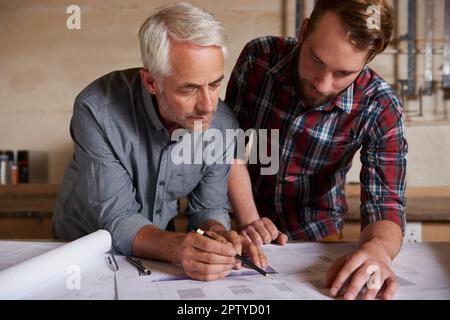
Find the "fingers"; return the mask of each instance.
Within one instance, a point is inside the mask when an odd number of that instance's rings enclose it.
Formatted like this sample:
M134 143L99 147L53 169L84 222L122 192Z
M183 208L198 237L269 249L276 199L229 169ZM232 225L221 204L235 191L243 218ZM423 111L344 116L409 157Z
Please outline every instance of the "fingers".
M263 244L263 241L260 235L253 226L254 225L249 225L243 230L245 233L250 239L254 244L259 245Z
M236 255L236 251L232 245L227 242L225 238L213 232L208 232L208 235L214 238L214 240L208 238L201 235L195 233L191 233L187 234L187 242L192 246L202 251L213 253L219 255L233 257Z
M241 234L249 238L254 243L258 245L264 244L268 244L275 240L280 244L283 245L287 242L288 237L284 234L280 232L271 220L265 217L256 220L242 230Z
M267 258L260 246L256 245L246 237L238 234L234 231L229 231L225 232L220 235L209 231L207 233L212 239L193 233L188 234L185 240L187 244L183 252L183 256L181 263L187 275L194 279L209 281L224 278L233 267L237 268L241 268L241 262L235 258L236 253L249 257L254 264L261 268L267 267Z
M240 254L242 253L242 240L240 235L235 231L229 231L224 234L225 235L227 240L231 243L237 253Z
M265 268L267 267L267 258L263 251L261 246L256 246L257 248L260 261L260 267Z
M385 289L384 289L382 294L381 297L383 300L388 300L392 299L396 292L398 288L398 283L393 274L392 275L388 277L385 281L384 286L385 284Z
M338 258L331 266L327 271L325 281L326 287L330 287L330 294L333 298L334 297L336 296L338 292L337 289L331 286L339 271L340 271L346 260L346 256L342 257Z
M208 231L207 233L209 237L213 238L213 239L222 243L226 243L228 242L226 238L219 234L211 231Z
M240 231L241 236L243 236L247 241L252 242L252 240L247 233L246 230L241 230L243 231Z
M204 251L197 250L193 250L195 251L191 254L191 259L197 261L202 262L208 264L228 264L233 265L236 263L235 258L234 256L225 256L212 253Z
M225 238L212 232L208 232L208 235L214 238L214 240L195 233L190 233L186 235L184 248L182 252L181 264L187 275L194 279L209 281L222 278L226 276L236 263L235 259L236 251L231 244L227 242Z
M369 279L370 275L366 272L366 268L362 267L361 266L353 275L351 281L344 295L344 299L347 300L355 300L358 296L361 290L365 285ZM371 291L375 290L373 289L372 289L365 293L371 295Z
M345 257L343 261L338 261L341 265L330 287L330 295L333 297L337 296L337 295L342 288L344 284L350 277L365 261L365 257L360 253L356 252ZM351 299L351 293L346 297Z
M233 265L234 264L209 264L194 260L188 260L183 266L185 270L185 271L206 275L220 274L221 273L228 272L232 269Z
M277 239L276 239L278 244L283 245L285 245L286 244L288 240L288 236L285 234L281 232L280 231Z
M330 287L330 296L335 297L343 290L344 286L348 285L345 289L344 300L354 300L361 294L361 299L366 300L370 300L375 299L384 283L384 289L381 295L382 299L392 299L398 287L394 274L388 265L384 265L372 260L367 259L364 254L356 253L341 257L335 261L328 271L326 277L326 284Z
M233 231L227 231L223 233L224 236L234 248L237 254L242 254L242 241L249 241L244 238L245 237L240 236L237 232ZM241 263L239 260L235 259L235 268L238 269L241 267Z
M265 243L269 243L273 240L275 240L278 238L279 234L279 232L277 228L271 220L265 217L264 217L259 220L263 223L264 228L268 234L268 236L264 237L263 236L264 242Z
M368 288L361 298L364 300L372 300L376 298L378 293L379 293L381 288L384 287L381 294L381 298L385 300L389 300L393 297L397 290L398 286L395 276L391 270L383 270L384 276L382 275L380 271L372 273L367 272L368 268L363 267L360 269L366 269L366 274L370 274L369 279L367 283L367 288Z
M378 265L372 264L367 267L366 263L364 267L366 271L366 272L369 276L369 278L366 284L367 288L366 292L362 294L362 299L365 300L374 300L377 295L377 294L380 290L384 281L381 277L380 267Z
M265 268L267 265L267 258L262 249L261 246L255 244L251 242L246 242L248 243L244 243L243 251L245 256L248 256L254 264L261 268Z
M191 278L196 280L205 281L212 281L216 280L221 279L227 276L229 272L229 270L221 273L213 274L204 274L199 272L193 271L187 271L186 274Z

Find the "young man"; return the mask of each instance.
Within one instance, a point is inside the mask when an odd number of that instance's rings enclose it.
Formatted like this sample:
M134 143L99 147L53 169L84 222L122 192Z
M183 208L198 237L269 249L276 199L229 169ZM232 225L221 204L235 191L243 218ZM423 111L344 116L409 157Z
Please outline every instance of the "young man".
M56 237L71 240L101 228L111 232L114 248L123 254L180 263L189 277L201 280L212 280L222 278L234 267L240 266L234 256L243 250L258 266L265 266L266 259L261 249L233 231L226 231L231 227L228 212L227 183L230 167L225 161L193 163L179 163L174 156L182 141L172 141L171 136L179 127L187 129L182 138L196 142L202 137L198 133L212 128L223 133L238 126L231 110L218 98L224 71L225 33L222 27L211 14L187 4L176 4L159 10L145 21L139 32L142 60L145 67L113 72L94 81L76 97L71 127L71 134L75 145L74 157L66 171L55 210L54 231ZM190 201L185 213L189 216L189 229L202 228L217 240L212 240L195 233L169 232L165 230L178 212L177 200L187 195ZM234 151L234 142L226 147Z
M291 239L304 240L339 239L347 209L344 190L345 176L350 168L354 154L361 146L361 221L362 229L358 249L337 260L329 270L326 281L330 288L330 295L334 297L344 288L344 283L349 282L348 288L342 291L345 299L355 299L371 275L366 271L378 268L377 276L384 287L382 298L389 299L395 294L397 283L389 265L400 250L405 222L405 180L407 145L404 135L401 103L389 85L366 65L387 47L393 29L392 10L387 0L317 0L311 18L304 20L298 39L288 38L264 37L251 41L243 50L231 76L227 89L226 102L234 110L243 129L278 129L280 137L280 163L277 175L260 175L260 165L249 165L248 172L245 165L233 165L229 181L229 196L242 234L259 243L275 240L283 244L287 236ZM376 296L380 288L370 288L362 298L370 299Z

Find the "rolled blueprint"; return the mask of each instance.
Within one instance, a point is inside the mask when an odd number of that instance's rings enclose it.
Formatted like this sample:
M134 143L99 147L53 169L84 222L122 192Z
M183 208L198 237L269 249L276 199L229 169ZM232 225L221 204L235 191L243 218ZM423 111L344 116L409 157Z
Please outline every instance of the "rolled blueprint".
M67 277L67 273L70 268L74 266L80 267L85 263L92 259L110 251L112 242L110 232L103 230L99 230L95 232L40 255L8 268L4 270L0 271L0 299L19 299L24 297L31 291L38 286L52 279L56 278Z

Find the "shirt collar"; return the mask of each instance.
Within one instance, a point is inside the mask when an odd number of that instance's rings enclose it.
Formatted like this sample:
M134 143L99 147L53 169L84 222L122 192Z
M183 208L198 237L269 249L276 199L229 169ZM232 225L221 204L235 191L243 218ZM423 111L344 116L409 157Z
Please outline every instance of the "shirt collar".
M289 91L293 96L298 92L298 81L299 81L297 73L298 67L298 60L300 49L300 45L298 42L288 54L270 69L270 73L278 80L282 83L283 87ZM354 95L355 83L361 75L360 74L349 87L334 98L322 106L317 108L324 110L332 109L335 106L343 110L346 114L350 114L354 101ZM366 65L361 73L364 73L364 72L367 67Z
M343 110L346 114L350 114L352 107L354 103L354 85L356 80L352 82L350 86L330 101L326 103L323 107L325 109L330 109L334 107L335 106Z
M147 113L148 117L153 128L157 131L167 131L166 129L159 118L159 117L156 111L157 106L153 103L152 95L148 92L143 83L141 79L141 88L142 96L144 104L144 108Z

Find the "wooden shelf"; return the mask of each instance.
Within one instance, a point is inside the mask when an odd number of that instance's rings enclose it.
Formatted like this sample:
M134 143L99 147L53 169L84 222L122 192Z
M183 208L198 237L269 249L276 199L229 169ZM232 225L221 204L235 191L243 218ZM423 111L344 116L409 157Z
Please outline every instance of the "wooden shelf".
M59 184L19 184L13 185L0 186L0 238L33 238L40 239L51 238L51 218L59 188ZM450 187L407 187L407 202L406 215L408 221L420 221L432 226L429 238L433 239L436 228L446 228L440 233L447 233L450 225ZM359 235L360 205L360 185L346 185L346 193L349 211L346 217L346 226L354 225L355 237ZM178 231L186 231L187 218L181 212L175 220ZM186 199L180 199L180 212L186 208ZM232 222L235 227L234 218Z
M4 185L0 186L0 213L31 212L52 212L58 192L59 186L58 184L18 184L16 185Z
M407 202L406 207L406 217L408 221L445 221L450 222L450 187L444 186L446 187L408 187L406 193L406 198ZM346 195L349 211L345 219L352 220L360 220L360 185L346 185Z

